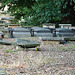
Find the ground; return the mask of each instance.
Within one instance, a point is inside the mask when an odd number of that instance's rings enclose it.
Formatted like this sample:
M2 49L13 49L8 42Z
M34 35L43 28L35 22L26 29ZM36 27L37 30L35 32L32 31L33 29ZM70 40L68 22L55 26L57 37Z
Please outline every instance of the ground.
M15 44L11 45L0 45L0 68L5 68L5 69L7 73L7 75L75 75L75 43L73 40L72 42L70 41L66 44L62 45L64 44L60 44L57 42L48 42L50 41L45 42L41 41L41 43L39 38L25 38L28 39L32 39L36 41L38 41L42 44L35 49L34 48L30 49L24 49L20 47L19 46L17 50L17 46ZM16 40L17 39L4 38L3 40L11 42L15 42ZM38 50L40 51L37 51Z

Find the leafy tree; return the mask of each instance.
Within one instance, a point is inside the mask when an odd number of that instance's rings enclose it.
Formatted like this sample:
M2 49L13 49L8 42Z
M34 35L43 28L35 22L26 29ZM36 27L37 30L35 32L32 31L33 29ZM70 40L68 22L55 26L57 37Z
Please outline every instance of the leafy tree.
M62 0L61 4L62 4L61 8L61 12L64 16L62 18L64 22L70 23L74 22L75 24L75 0Z
M35 21L35 24L39 24L49 22L53 22L61 20L61 12L59 7L57 3L56 4L56 0L55 1L49 0L46 1L46 0L45 1L41 0L42 1L37 1L34 5L33 7L32 5L32 12L30 16L31 17L30 21L34 23Z
M72 19L75 19L74 15L75 15L74 11L75 13L75 1L73 0L0 0L2 4L2 6L0 8L2 8L3 9L5 5L8 5L9 7L9 13L10 11L12 16L13 14L17 20L20 20L21 18L25 19L25 20L27 23L28 24L38 25L44 23L52 22L56 22L60 21L65 22L65 21L69 23L70 21L71 23Z

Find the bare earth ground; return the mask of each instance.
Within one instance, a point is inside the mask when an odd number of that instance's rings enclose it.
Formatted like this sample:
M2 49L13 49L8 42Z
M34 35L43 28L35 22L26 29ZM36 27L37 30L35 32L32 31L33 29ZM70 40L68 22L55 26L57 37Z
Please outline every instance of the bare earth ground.
M38 49L24 49L20 47L19 46L17 51L16 45L12 44L14 45L0 45L0 68L5 68L7 73L7 75L75 75L75 42L67 42L69 43L62 45L64 44L60 44L53 42L46 42L42 44L40 44L42 45L38 47L39 51L35 51ZM13 39L5 38L2 40L13 42L15 42L16 39ZM37 38L25 38L28 39L32 39L36 41L41 41Z

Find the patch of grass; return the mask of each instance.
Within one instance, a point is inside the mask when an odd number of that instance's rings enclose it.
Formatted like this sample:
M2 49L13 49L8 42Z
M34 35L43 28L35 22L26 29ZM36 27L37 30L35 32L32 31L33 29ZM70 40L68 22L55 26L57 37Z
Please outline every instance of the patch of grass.
M71 45L70 48L75 48L75 45Z
M25 57L24 59L25 61L28 60L28 57Z
M11 53L16 51L10 50L6 50L3 52L7 53Z
M66 50L65 47L61 47L60 49L64 51Z
M12 42L12 45L16 45L16 43L14 42Z
M50 60L51 61L52 61L51 57Z
M55 50L53 49L53 48L49 50L51 51Z

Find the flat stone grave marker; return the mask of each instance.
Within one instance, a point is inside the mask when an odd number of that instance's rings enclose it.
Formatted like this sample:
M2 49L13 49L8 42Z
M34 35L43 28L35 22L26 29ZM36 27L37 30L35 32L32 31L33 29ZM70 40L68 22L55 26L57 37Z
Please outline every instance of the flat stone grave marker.
M32 40L22 39L17 39L16 42L17 45L25 48L33 48L41 45L40 44L40 43L37 42Z

